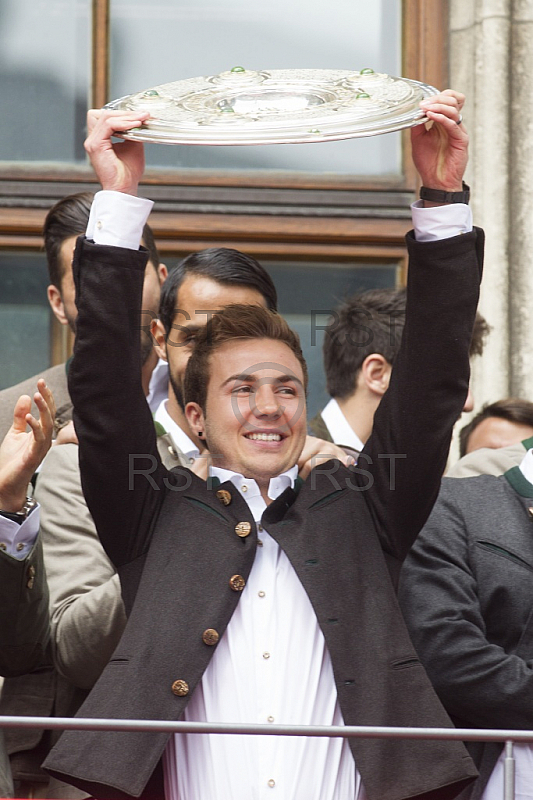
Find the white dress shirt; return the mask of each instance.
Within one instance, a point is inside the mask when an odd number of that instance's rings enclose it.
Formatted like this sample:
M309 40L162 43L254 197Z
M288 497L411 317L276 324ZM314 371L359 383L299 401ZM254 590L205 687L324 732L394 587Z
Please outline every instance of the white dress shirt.
M156 413L162 402L168 397L169 371L168 363L162 359L159 359L152 373L149 384L149 391L146 399L152 413Z
M259 543L253 567L236 609L208 667L187 706L184 717L188 721L322 725L344 725L339 707L329 652L310 601L285 553L259 523L266 504L255 481L227 470L212 468L210 473L224 481L230 480L247 503L258 526ZM269 800L352 800L365 797L347 740L320 738L230 735L178 734L171 738L164 757L166 800ZM270 480L268 496L273 499L294 483L298 467Z
M363 450L364 444L355 432L347 420L340 407L336 399L332 398L321 412L321 416L335 444L349 447L359 452Z

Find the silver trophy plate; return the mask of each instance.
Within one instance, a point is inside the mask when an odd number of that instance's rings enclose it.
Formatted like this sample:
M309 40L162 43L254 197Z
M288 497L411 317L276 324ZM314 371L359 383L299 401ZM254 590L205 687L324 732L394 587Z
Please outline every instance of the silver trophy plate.
M427 121L418 103L438 92L432 86L409 79L394 77L368 69L355 72L343 70L292 70L250 71L239 66L215 76L191 78L165 84L109 102L105 107L116 110L150 112L151 116L141 127L133 128L118 135L125 139L151 143L211 145L254 145L319 142L376 135L411 127Z

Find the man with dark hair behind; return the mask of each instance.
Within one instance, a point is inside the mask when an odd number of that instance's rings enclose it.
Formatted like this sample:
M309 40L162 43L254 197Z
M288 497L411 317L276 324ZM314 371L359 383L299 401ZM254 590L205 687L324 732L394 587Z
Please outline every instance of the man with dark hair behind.
M462 428L459 435L460 453L461 458L474 451L483 448L497 449L514 445L533 436L533 403L524 399L511 397L487 404Z
M90 191L62 197L49 211L44 221L43 236L50 282L47 293L51 309L59 323L68 327L75 335L76 321L75 293L72 272L72 257L77 236L84 234L87 228L93 196ZM42 377L50 388L56 400L56 428L71 420L72 410L67 384L68 362L42 371L38 374L0 392L0 438L8 431L12 418L12 409L18 397L23 394L32 395L37 379ZM157 315L159 300L159 288L167 273L165 265L161 264L151 229L147 224L143 230L143 242L149 253L149 258L143 300L143 310L153 318ZM154 352L150 335L143 334L142 338L143 354L143 381L148 391L157 358ZM152 391L157 392L159 401L162 392L166 394L166 375L163 371L153 377ZM155 384L164 384L162 389ZM36 413L33 405L31 413Z
M389 385L393 365L401 343L405 321L406 293L404 289L375 289L349 297L333 313L333 317L325 331L323 353L328 392L332 398L323 410L312 419L309 426L313 434L356 452L361 451L371 432L375 413ZM485 339L490 329L483 317L477 312L470 349L470 356L481 355ZM472 411L473 399L470 390L462 410Z

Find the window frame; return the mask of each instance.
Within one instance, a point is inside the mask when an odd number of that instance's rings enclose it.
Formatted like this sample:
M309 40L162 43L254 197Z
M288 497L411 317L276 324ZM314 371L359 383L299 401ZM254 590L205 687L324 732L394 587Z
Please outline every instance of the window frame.
M405 234L411 226L409 207L418 189L417 176L410 157L409 131L403 133L402 152L402 174L374 178L260 171L203 172L191 170L171 172L147 170L139 191L156 202L150 220L161 255L185 255L192 251L215 246L236 247L258 258L344 261L397 262L401 284L406 276ZM90 166L79 166L0 163L0 250L42 250L42 227L47 210L61 197L75 192L99 189ZM442 88L448 84L448 40L449 0L402 0L402 75ZM93 107L102 107L109 99L110 0L92 0L92 86L89 100ZM70 350L70 339L54 321L52 332L52 361L57 364Z

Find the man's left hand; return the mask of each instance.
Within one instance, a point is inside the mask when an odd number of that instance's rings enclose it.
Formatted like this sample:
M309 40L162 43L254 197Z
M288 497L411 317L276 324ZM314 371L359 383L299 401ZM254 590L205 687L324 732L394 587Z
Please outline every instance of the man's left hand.
M302 479L306 479L313 468L320 464L333 459L337 459L347 466L354 465L355 459L351 456L347 455L343 449L334 443L319 439L308 435L298 463L299 475Z

